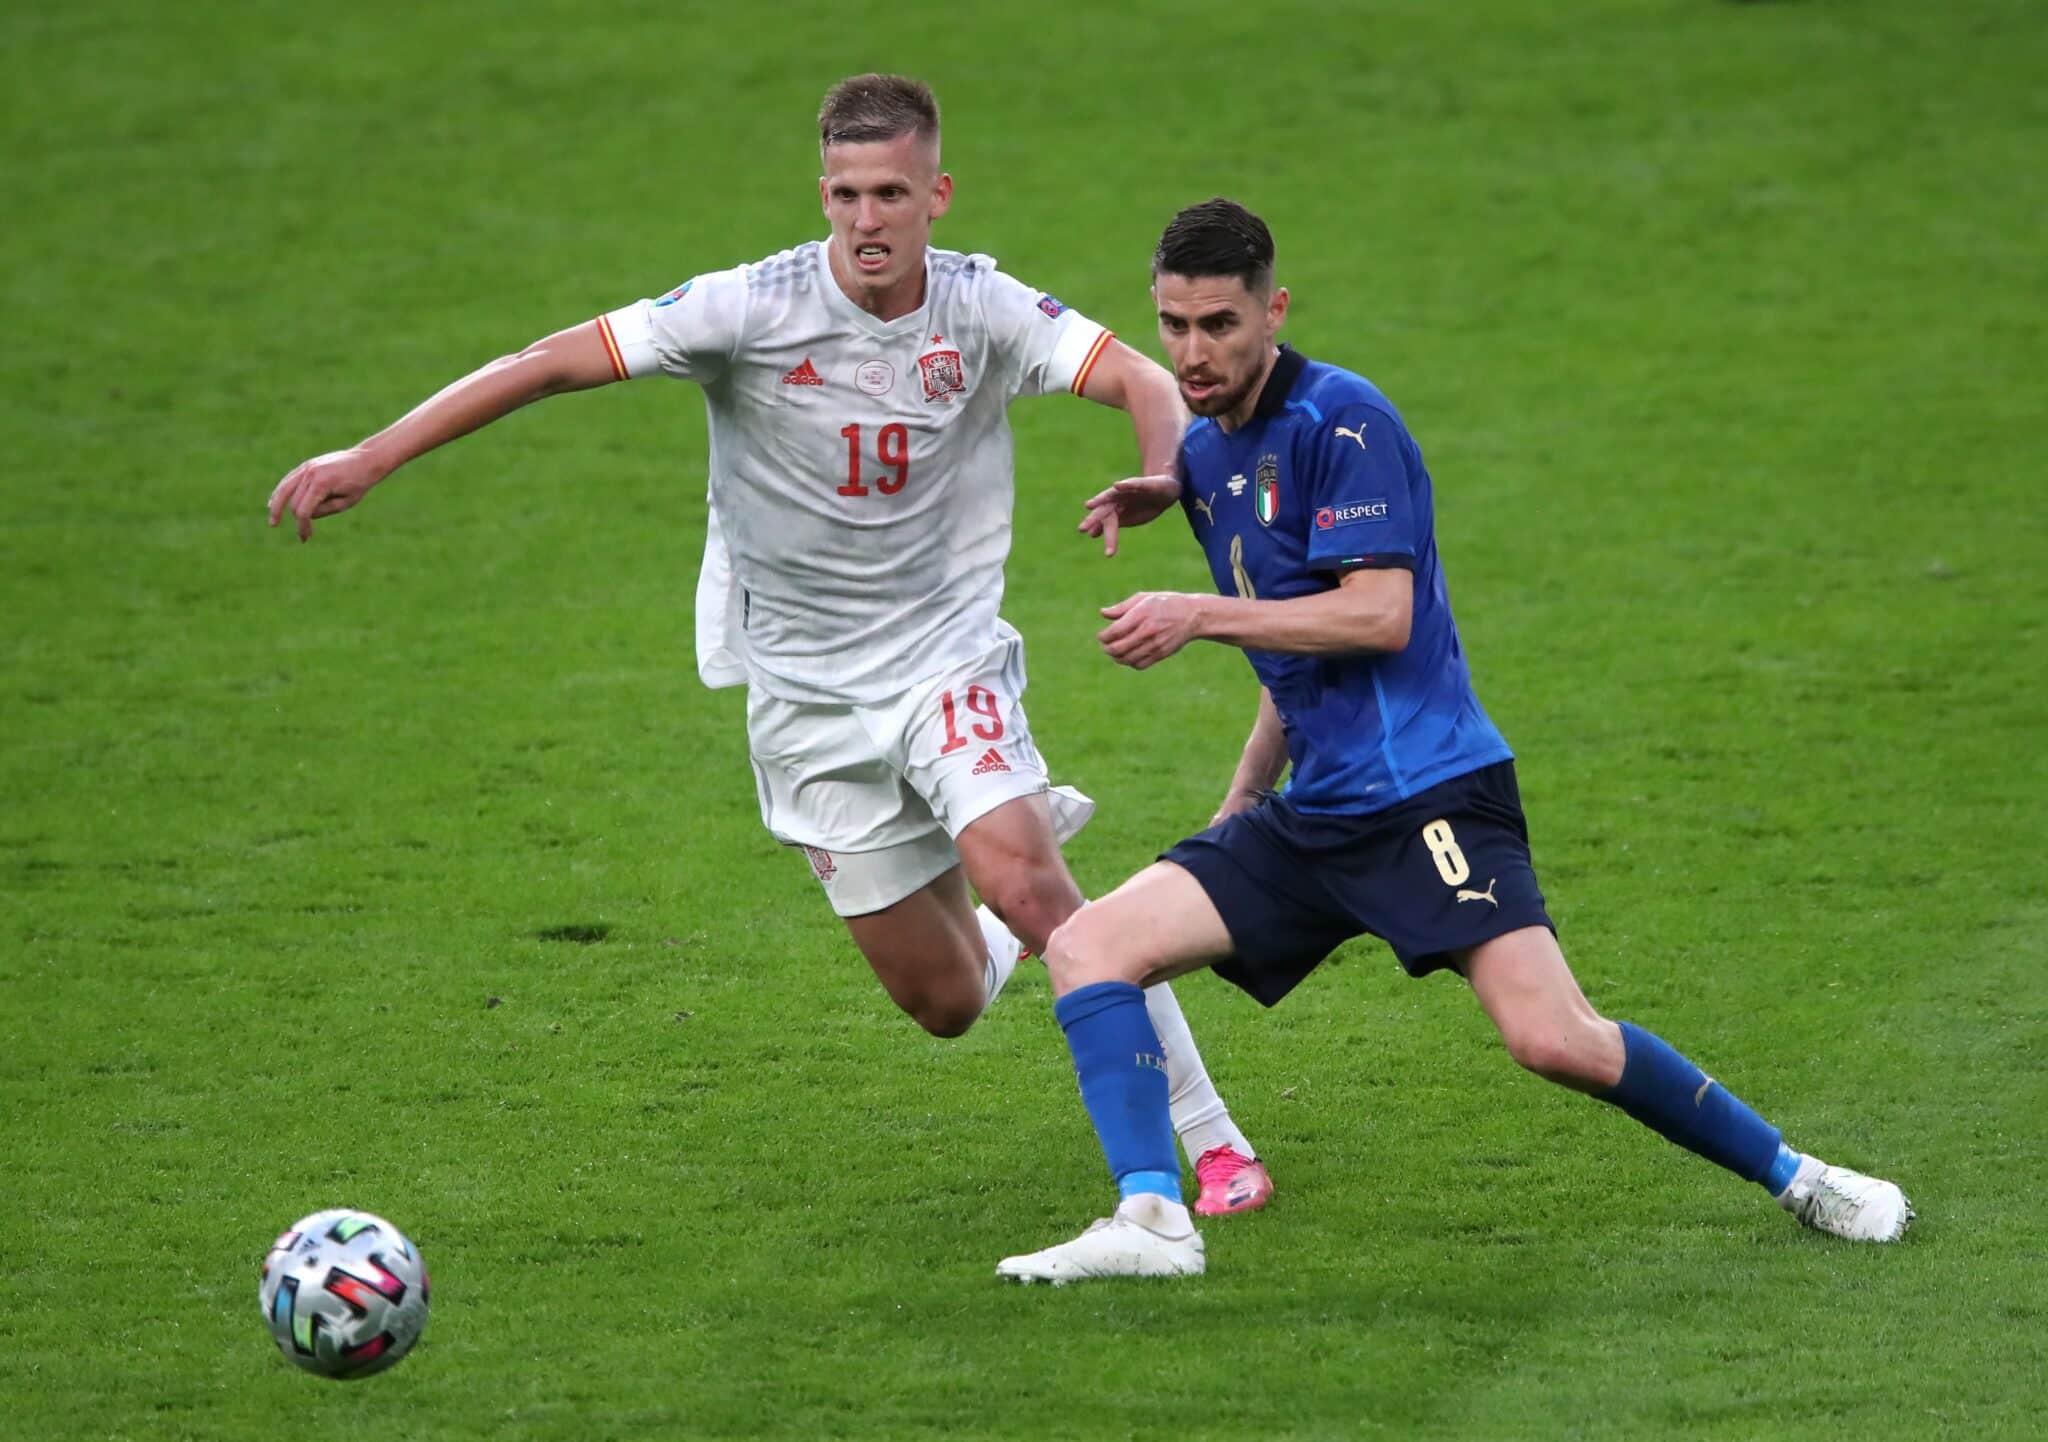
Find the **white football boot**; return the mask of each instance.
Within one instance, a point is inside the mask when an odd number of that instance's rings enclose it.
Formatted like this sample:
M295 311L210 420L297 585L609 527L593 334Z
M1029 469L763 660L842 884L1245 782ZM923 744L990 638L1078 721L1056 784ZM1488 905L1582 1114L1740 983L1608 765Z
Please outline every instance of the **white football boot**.
M1123 1200L1112 1217L1097 1220L1076 1239L1034 1253L1002 1259L997 1268L998 1276L1026 1283L1046 1281L1057 1286L1076 1281L1121 1277L1166 1277L1203 1274L1205 1267L1204 1245L1184 1207L1158 1195L1142 1193Z
M1777 1198L1779 1205L1792 1212L1805 1226L1850 1240L1878 1242L1898 1241L1916 1214L1897 1184L1822 1162L1807 1155L1790 1185Z

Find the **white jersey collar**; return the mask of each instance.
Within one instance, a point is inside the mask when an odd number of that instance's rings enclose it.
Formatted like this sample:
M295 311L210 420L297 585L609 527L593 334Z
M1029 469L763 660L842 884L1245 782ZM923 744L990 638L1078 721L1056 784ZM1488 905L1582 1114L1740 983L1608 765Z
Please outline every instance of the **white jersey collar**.
M876 337L891 338L922 329L932 304L933 286L931 247L927 245L924 260L926 286L924 302L917 309L891 321L883 321L863 309L846 294L831 270L828 240L815 242L816 262L820 272L822 292L837 315L863 331Z

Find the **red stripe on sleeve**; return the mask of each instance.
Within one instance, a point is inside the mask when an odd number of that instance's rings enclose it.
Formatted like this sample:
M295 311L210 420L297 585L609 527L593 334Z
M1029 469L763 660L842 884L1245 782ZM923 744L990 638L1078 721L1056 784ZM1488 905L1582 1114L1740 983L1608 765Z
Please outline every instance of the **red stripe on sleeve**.
M623 381L630 378L616 339L607 317L601 315L597 320L598 330L605 347L617 380Z
M1071 389L1074 394L1082 394L1086 382L1104 349L1113 338L1113 333L1105 330L1097 338L1077 373Z

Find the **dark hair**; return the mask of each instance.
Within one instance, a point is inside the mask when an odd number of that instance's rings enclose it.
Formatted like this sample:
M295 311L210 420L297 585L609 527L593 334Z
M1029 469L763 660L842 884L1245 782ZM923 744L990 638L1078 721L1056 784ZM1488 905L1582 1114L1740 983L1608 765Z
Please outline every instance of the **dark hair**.
M1168 223L1155 250L1152 266L1154 276L1164 273L1193 277L1237 276L1249 291L1262 291L1270 287L1274 275L1275 246L1266 224L1255 214L1233 201L1219 197L1183 209Z
M918 81L895 75L865 74L842 80L825 95L818 117L821 149L836 144L887 141L909 132L935 142L939 134L939 106L930 88Z

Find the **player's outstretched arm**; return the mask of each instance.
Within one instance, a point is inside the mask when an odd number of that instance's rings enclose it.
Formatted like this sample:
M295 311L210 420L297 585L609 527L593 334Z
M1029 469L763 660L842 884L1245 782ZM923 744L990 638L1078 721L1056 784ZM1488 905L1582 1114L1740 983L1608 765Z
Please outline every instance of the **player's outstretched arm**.
M274 488L268 503L268 523L275 528L287 511L295 517L300 541L310 540L313 521L353 507L374 486L407 461L489 423L533 401L564 392L595 387L618 377L595 320L548 336L516 354L499 358L449 385L390 426L346 450L327 453L299 464Z
M1251 808L1270 795L1289 761L1283 724L1268 689L1261 685L1257 716L1224 800L1211 819L1211 826L1231 815Z
M1080 394L1090 400L1127 411L1140 448L1140 475L1120 481L1087 500L1080 532L1103 539L1105 555L1115 555L1120 527L1145 524L1175 505L1181 489L1175 475L1178 452L1188 417L1171 374L1121 342L1111 340L1088 374Z
M1413 575L1403 568L1356 569L1344 574L1338 587L1312 595L1273 601L1171 592L1143 592L1101 611L1110 622L1097 636L1111 660L1141 670L1168 658L1193 640L1214 640L1247 649L1320 656L1399 651L1407 645L1412 618Z

